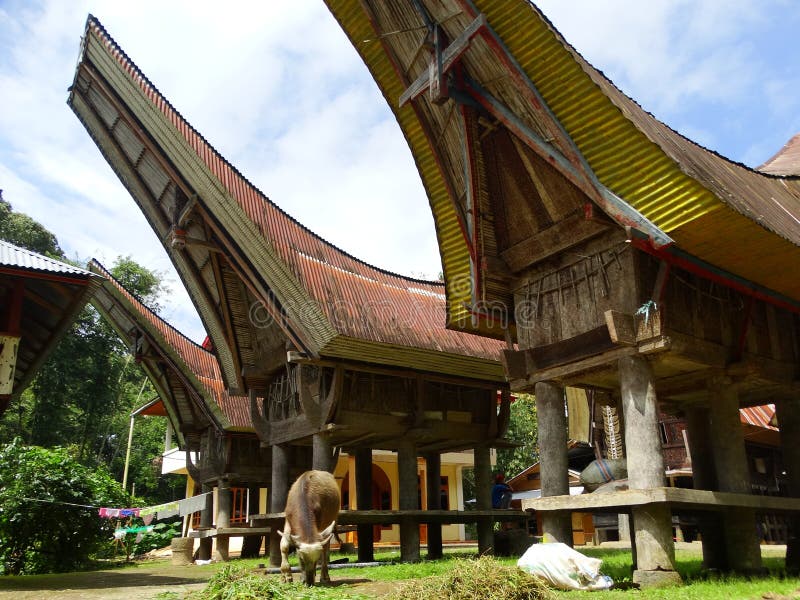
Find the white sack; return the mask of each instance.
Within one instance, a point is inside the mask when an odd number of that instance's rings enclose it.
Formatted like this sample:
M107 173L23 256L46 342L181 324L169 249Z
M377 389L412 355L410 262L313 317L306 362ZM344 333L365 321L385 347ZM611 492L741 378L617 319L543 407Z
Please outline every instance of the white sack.
M585 556L563 543L538 543L531 546L519 559L517 563L518 567L531 574L545 580L554 587L565 590L600 590L612 588L613 582L611 578L599 572L602 560Z

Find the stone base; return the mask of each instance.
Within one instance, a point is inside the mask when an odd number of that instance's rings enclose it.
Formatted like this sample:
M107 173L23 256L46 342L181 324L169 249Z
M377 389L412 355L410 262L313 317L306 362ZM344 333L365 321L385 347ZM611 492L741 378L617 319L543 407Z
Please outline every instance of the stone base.
M192 564L193 560L194 540L193 538L176 537L171 540L171 549L172 553L171 562L173 565L184 566Z
M520 557L536 540L523 529L511 529L509 530L502 530L494 532L494 554L497 556L503 556Z
M642 588L657 588L664 587L679 586L683 584L682 578L677 571L664 571L658 570L652 571L638 570L634 570L633 575L633 583L637 584Z

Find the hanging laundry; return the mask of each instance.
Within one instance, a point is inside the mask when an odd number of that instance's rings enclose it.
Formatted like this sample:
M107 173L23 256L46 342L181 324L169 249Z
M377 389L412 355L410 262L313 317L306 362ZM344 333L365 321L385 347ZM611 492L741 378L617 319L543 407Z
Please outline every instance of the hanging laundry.
M186 516L196 512L202 511L205 507L206 499L210 492L200 494L192 497L183 499L179 501L179 513L181 517Z
M139 526L135 527L128 527L118 528L114 531L114 535L115 539L122 539L126 534L133 533L148 533L154 531L154 526Z
M156 518L160 520L167 518L178 515L179 505L177 501L174 501L160 506Z
M145 525L150 525L154 518L155 518L155 514L151 513L143 515L140 515Z
M140 513L140 508L127 508L125 509L120 509L119 516L124 517L130 517L128 516L138 517Z

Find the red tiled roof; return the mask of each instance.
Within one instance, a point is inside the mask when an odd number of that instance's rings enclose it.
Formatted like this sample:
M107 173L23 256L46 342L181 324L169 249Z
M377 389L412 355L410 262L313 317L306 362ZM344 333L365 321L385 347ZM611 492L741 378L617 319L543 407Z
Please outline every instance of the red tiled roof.
M158 332L165 343L176 352L189 372L202 386L197 392L216 403L234 428L243 428L252 429L250 414L249 398L245 396L235 396L228 394L224 386L218 361L215 356L185 336L153 312L120 284L97 260L92 260L89 268L106 278L135 314L130 316L135 320L143 320Z
M189 124L128 57L94 17L89 16L86 32L95 34L110 54L155 107L171 122L175 129L235 200L249 219L269 242L300 284L320 307L339 335L349 338L450 353L498 361L502 342L446 329L446 308L445 287L442 283L417 280L388 272L357 259L324 240L303 226L274 204L228 162Z

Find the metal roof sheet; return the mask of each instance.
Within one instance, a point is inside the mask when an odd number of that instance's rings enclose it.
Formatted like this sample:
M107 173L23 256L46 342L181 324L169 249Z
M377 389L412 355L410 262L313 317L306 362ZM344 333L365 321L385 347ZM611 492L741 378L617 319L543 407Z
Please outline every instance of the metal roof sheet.
M520 74L541 97L575 145L600 183L668 234L682 250L718 268L796 300L800 298L800 278L785 277L787 270L800 268L800 179L768 176L731 161L683 137L647 113L571 47L537 8L525 0L447 0L440 2L422 1L429 13L451 15L439 24L453 40L465 20L484 14L503 51L507 50L518 72L506 64L504 78L489 47L476 37L461 58L471 76L495 69L492 80L478 82L493 89L522 114L528 110L513 93L512 83ZM398 56L408 57L410 31L423 38L425 24L413 2L395 0L373 5L356 0L326 0L329 7L364 60L396 116L417 163L433 211L448 288L450 321L469 324L470 287L462 282L471 278L468 246L452 207L458 198L448 198L447 178L438 162L448 159L434 141L423 135L438 110L425 95L400 107L397 100L425 65L415 59L412 71L396 62ZM393 35L383 35L374 18L378 10ZM794 148L771 165L776 169L794 155Z
M269 266L270 273L260 272L262 277L271 277L270 285L283 303L306 317L297 324L310 330L321 346L337 352L349 339L436 352L443 350L454 355L490 361L493 378L503 378L499 362L502 343L447 329L443 298L446 286L437 282L422 281L385 271L353 257L319 237L280 209L228 162L180 114L126 55L96 19L90 16L86 34L97 40L117 67L115 77L124 76L140 96L129 100L131 104L143 97L148 102L147 119L158 119L157 123L142 119L141 126L152 132L155 140L169 140L163 150L179 168L183 164L199 165L226 197L211 209L239 246ZM96 58L96 47L89 39L85 44L87 55ZM126 103L127 89L115 79L118 93ZM331 344L331 333L340 337L339 343ZM402 327L394 314L401 314ZM135 113L139 105L129 107ZM360 358L369 362L369 354ZM198 201L211 201L208 196Z
M32 270L56 274L77 275L91 277L91 273L81 268L69 264L34 252L14 245L6 241L0 240L0 265L7 267L15 267L23 269Z
M782 176L800 176L800 132L794 136L772 157L756 169L762 172Z
M228 394L223 382L218 361L214 355L182 334L174 327L157 315L127 290L98 261L94 260L90 264L90 268L102 275L115 291L115 297L126 304L133 313L134 319L144 321L157 331L161 337L161 342L173 350L170 354L177 354L184 363L187 374L191 374L201 387L196 391L219 407L233 428L252 430L249 397Z
M779 428L773 425L775 417L775 404L768 404L766 405L748 407L740 409L740 421L745 424L775 431L779 431Z

